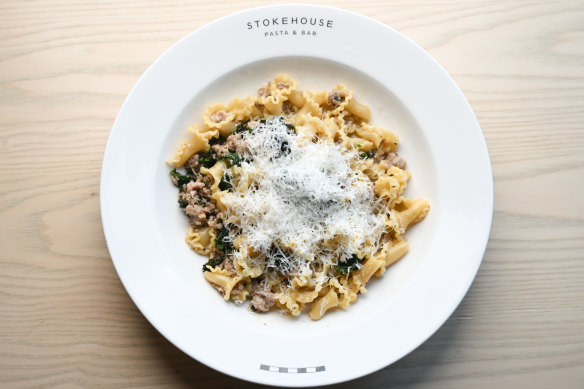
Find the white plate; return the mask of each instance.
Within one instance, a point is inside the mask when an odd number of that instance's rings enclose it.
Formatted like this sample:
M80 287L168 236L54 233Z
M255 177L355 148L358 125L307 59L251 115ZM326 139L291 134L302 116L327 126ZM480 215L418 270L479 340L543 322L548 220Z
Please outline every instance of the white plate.
M391 364L420 345L444 323L467 292L481 261L488 238L492 213L492 178L487 150L479 125L465 97L445 71L420 48L399 33L378 22L344 10L320 6L284 5L253 9L228 16L195 31L168 50L144 74L126 100L114 124L105 152L101 181L101 206L104 229L111 256L124 286L142 313L164 336L190 356L221 372L249 381L282 386L307 386L329 384L356 378ZM407 233L411 251L382 277L368 284L368 292L347 310L328 313L321 321L313 322L305 315L294 320L274 312L261 315L224 301L204 279L200 269L205 260L189 249L184 241L188 222L176 204L177 190L170 183L165 159L171 156L191 123L200 122L203 110L212 103L253 94L259 86L282 71L295 78L303 89L330 89L340 81L354 91L358 100L372 106L372 122L397 132L401 138L400 152L407 160L412 176L406 195L430 199L432 209L426 220Z

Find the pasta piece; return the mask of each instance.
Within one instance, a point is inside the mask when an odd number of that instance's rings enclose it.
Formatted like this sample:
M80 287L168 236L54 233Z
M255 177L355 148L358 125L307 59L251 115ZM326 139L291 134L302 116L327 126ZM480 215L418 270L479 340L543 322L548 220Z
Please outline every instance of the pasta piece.
M297 82L285 74L280 74L275 77L273 81L269 82L269 88L272 95L276 95L281 94L285 95L288 97L291 93L295 91L297 86Z
M312 139L315 137L324 137L329 138L329 133L327 128L323 122L318 118L315 117L308 114L296 114L294 121L295 126L302 126L303 130L302 136L308 139Z
M209 227L202 228L196 230L190 227L187 232L185 240L190 247L196 252L202 255L210 256L213 251L215 243L216 235L216 230Z
M227 271L216 268L210 270L203 273L206 280L211 283L215 285L219 292L223 294L225 301L229 301L231 296L231 292L235 286L243 277L239 276L231 277Z
M287 98L284 94L280 94L276 96L270 96L263 98L258 99L258 102L263 105L268 113L272 115L278 115L282 114L283 110L283 104L286 100L287 102Z
M352 286L354 291L359 291L359 293L366 293L365 285L373 275L380 267L384 265L384 262L378 259L370 258L364 264L361 269L358 270L352 278Z
M359 127L356 128L356 134L360 137L368 140L372 142L377 150L383 153L395 152L399 143L399 137L395 134L388 130L378 127L367 124L369 123L362 122Z
M326 118L334 116L339 116L345 109L347 105L352 98L352 92L348 90L343 84L338 84L327 96L326 101L320 104L325 106L327 110L324 114L325 119Z
M302 115L306 115L307 114L319 118L322 116L322 109L317 101L315 101L315 96L304 92L303 95L304 100L304 104L296 114Z
M167 164L174 167L180 167L193 155L198 152L205 152L209 151L209 139L218 137L218 131L203 131L200 127L195 125L189 128L189 130L193 135L191 139L182 143L179 147L177 152L173 158L166 161Z
M376 182L381 174L385 174L386 170L385 168L381 169L378 163L377 163L371 158L366 158L368 159L361 160L359 165L356 167L361 171L368 176L368 177L372 182Z
M201 173L206 175L210 175L212 177L213 181L211 188L212 193L216 193L220 190L219 185L225 174L225 170L227 166L224 161L218 161L213 167L209 168L201 168Z
M321 297L313 303L309 315L312 320L318 320L329 310L339 305L339 301L336 292L332 289L330 289L327 294Z
M401 170L397 167L393 166L387 172L378 174L378 178L374 186L375 194L382 198L386 198L390 205L393 205L394 201L402 194L407 185L410 175L408 171Z
M280 115L283 111L283 103L287 101L289 96L296 90L296 81L284 74L279 74L274 80L269 82L266 87L260 88L260 96L257 101L260 105L264 106L265 110L270 114L275 115ZM298 102L298 98L294 99Z
M359 152L365 152L373 150L375 148L374 144L370 141L362 138L357 137L349 136L342 134L342 142L343 146L350 150L359 150Z
M330 287L335 290L337 294L339 299L339 303L338 308L346 309L350 304L354 303L357 299L357 294L351 291L349 287L343 284L336 279L331 279L329 282ZM346 279L343 280L346 282Z
M288 99L290 103L297 107L301 107L305 104L306 100L306 99L303 95L302 91L297 90L293 90L288 97Z
M258 101L256 101L251 108L251 113L249 118L246 118L246 119L258 117L265 117L264 106Z
M293 278L291 283L294 288L302 288L307 286L309 282L309 280L306 276L302 275L301 275Z
M238 271L243 275L252 278L256 278L262 275L264 271L265 267L259 264L248 261L248 256L245 255L234 258L234 265Z
M234 120L235 118L235 114L229 111L228 105L220 104L214 104L209 107L205 112L203 116L203 121L206 128L218 131L221 135L225 137L229 135L231 131L235 126Z
M320 106L325 106L327 102L327 97L328 95L326 91L322 91L315 93L311 94L311 97L312 101L313 101Z
M246 301L246 300L250 294L251 288L251 282L249 278L243 278L237 282L233 287L230 292L230 299L236 302L240 303Z
M244 99L235 98L231 101L226 108L229 114L233 115L233 121L242 121L248 119L251 115L254 109L257 98L253 96L248 97ZM230 133L221 132L223 136L228 136ZM234 126L227 126L230 131Z
M402 240L388 247L387 251L383 253L385 254L383 258L385 267L387 267L398 261L401 257L407 253L409 249L407 242Z
M371 117L371 112L370 108L366 105L358 103L354 99L350 99L346 104L345 109L353 115L364 120L365 121L369 121Z
M225 203L224 204L225 191L224 191L219 190L214 193L211 196L220 211L226 211L227 207Z
M296 291L292 293L292 297L298 302L303 303L309 303L313 301L318 297L320 289L320 286L319 288L313 289L301 289Z
M404 210L397 213L397 217L399 221L400 226L405 230L410 226L420 221L425 218L430 209L429 201L422 199L403 199L401 206L406 208Z
M375 274L376 278L382 276L385 272L387 267L393 264L403 257L409 250L409 246L405 240L401 239L402 240L392 241L386 242L383 247L374 257L375 258L384 261L384 266L381 266Z
M304 304L297 302L292 296L281 293L277 293L276 296L277 304L282 308L286 309L293 316L297 316L301 314L303 307L304 309Z

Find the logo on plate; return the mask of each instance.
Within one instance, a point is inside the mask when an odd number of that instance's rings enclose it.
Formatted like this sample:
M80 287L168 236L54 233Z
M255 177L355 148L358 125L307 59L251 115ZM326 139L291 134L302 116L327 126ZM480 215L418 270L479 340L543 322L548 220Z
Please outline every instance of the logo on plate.
M319 32L334 28L334 21L326 18L296 16L284 16L280 17L276 17L251 20L246 23L246 29L261 33L265 38L289 36L301 36L312 37L317 36Z

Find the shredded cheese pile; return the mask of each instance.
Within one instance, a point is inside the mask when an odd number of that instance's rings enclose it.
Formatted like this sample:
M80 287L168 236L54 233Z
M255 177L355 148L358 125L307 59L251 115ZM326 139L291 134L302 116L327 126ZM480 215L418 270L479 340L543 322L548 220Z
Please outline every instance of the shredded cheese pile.
M316 143L302 136L302 129L298 128L298 134L291 130L281 118L273 118L255 127L244 139L250 151L241 166L241 177L250 177L253 184L241 192L235 191L227 195L225 201L229 208L227 222L236 226L244 238L244 247L264 254L256 259L269 267L282 268L304 274L314 270L315 264L335 264L361 252L371 252L371 247L378 247L381 235L384 230L383 213L375 199L372 184L368 177L355 167L360 161L356 151L348 150L330 141L320 140Z

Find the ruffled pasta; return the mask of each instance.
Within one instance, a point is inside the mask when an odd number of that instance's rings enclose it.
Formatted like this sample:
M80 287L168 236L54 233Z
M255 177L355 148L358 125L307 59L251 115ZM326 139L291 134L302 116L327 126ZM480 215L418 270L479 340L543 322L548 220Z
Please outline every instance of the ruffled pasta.
M216 240L216 230L212 228L208 227L203 228L195 230L192 227L188 229L187 234L185 240L190 247L196 252L202 255L208 256L212 253Z
M174 157L166 161L170 166L177 167L181 166L191 157L196 153L201 152L205 152L209 150L209 143L210 139L218 137L219 133L217 130L205 130L196 125L189 128L189 132L193 134L190 140L182 142L177 151Z

